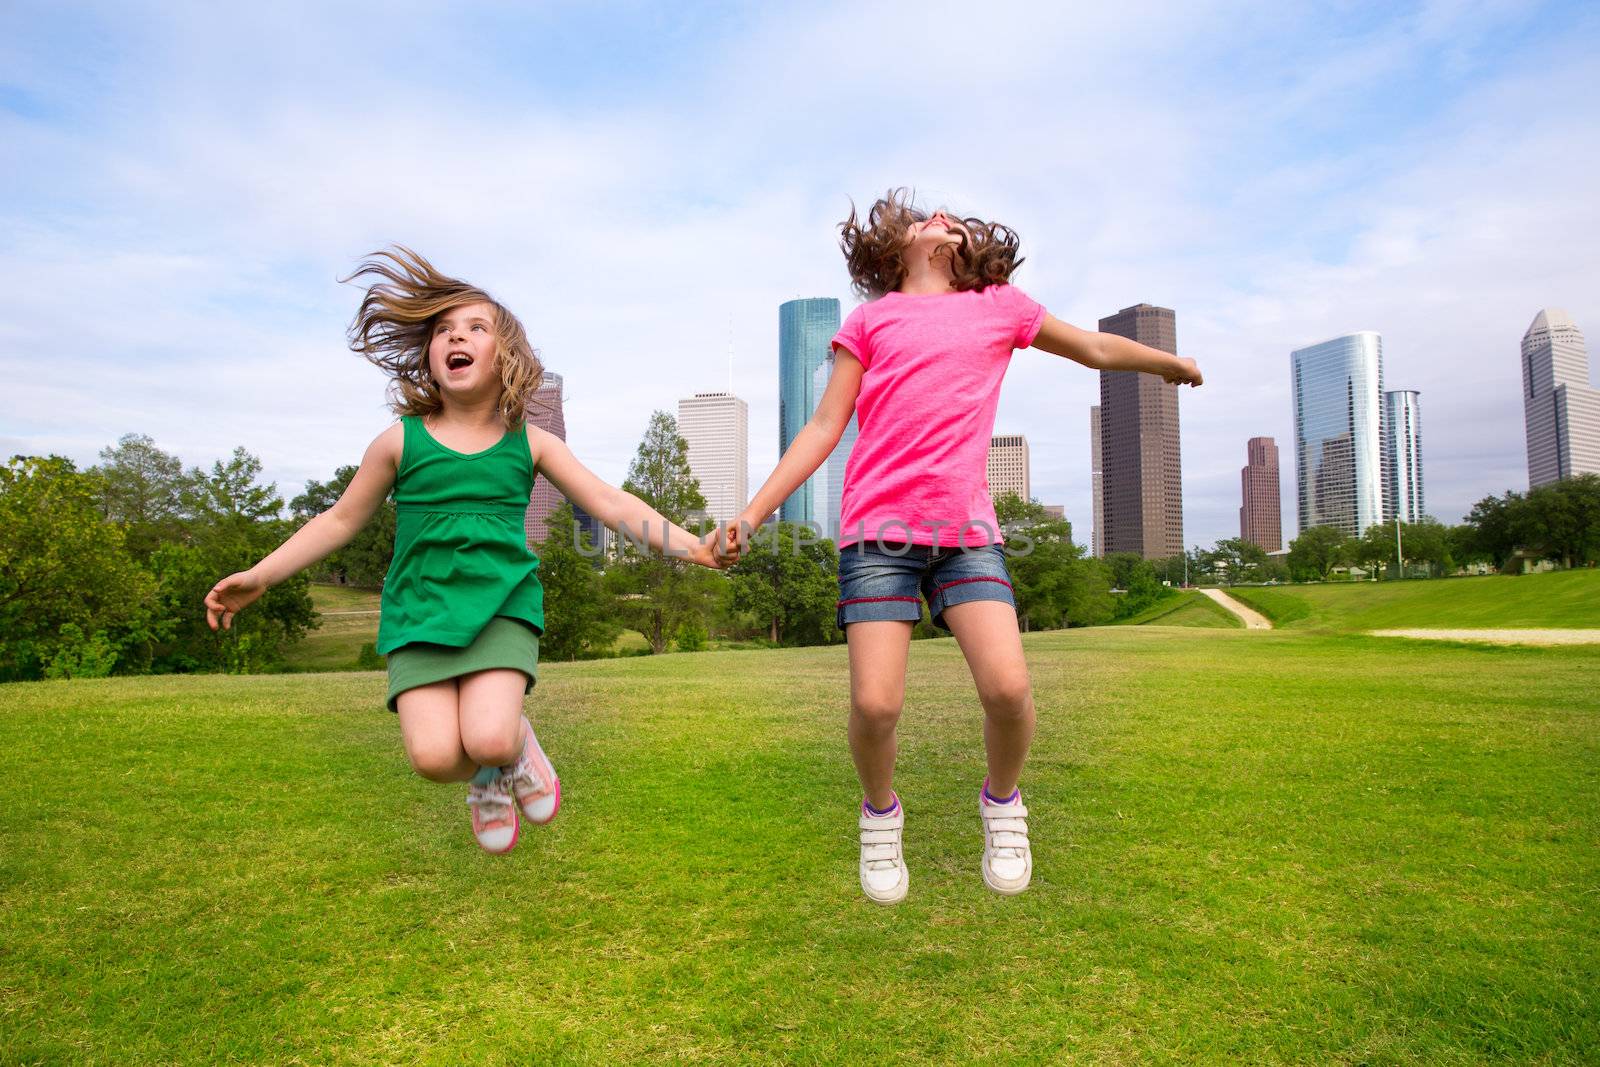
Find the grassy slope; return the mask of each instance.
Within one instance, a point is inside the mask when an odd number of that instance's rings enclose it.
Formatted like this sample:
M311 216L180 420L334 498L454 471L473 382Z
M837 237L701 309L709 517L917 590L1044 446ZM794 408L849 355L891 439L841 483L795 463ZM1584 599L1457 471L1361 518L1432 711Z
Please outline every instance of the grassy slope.
M1326 631L1360 631L1389 628L1600 628L1600 569L1525 575L1431 580L1229 589L1230 593L1271 617L1278 626Z
M1154 625L1208 628L1243 628L1243 623L1238 617L1195 591L1178 591L1175 595L1157 602L1142 612L1110 625Z
M855 885L854 782L841 731L846 682L843 648L694 655L547 665L529 703L566 786L563 814L505 858L482 856L470 843L460 788L430 785L407 772L378 674L130 679L0 686L0 1061L616 1062L637 1059L889 1061L1133 1059L1477 1062L1487 1058L1581 1060L1599 1046L1600 846L1600 649L1463 649L1284 633L1102 628L1028 636L1042 723L1026 782L1035 831L1035 887L1017 899L988 894L977 875L978 716L959 652L950 640L915 642L898 784L908 809L912 897L894 910L866 904Z

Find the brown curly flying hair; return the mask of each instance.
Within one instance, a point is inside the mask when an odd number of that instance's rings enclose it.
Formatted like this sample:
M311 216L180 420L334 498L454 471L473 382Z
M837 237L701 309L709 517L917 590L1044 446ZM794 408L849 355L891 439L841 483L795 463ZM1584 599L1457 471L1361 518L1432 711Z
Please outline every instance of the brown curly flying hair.
M485 302L495 309L495 358L502 385L499 413L508 432L524 423L526 407L542 381L543 368L518 319L485 291L460 280L443 275L422 256L408 248L396 245L369 255L344 282L373 278L348 331L349 347L391 375L390 402L396 415L428 416L443 408L440 391L429 370L428 351L436 319L444 312L468 303Z
M930 215L915 205L913 190L892 189L870 207L864 224L859 221L853 200L849 218L841 224L840 246L845 255L854 291L867 300L898 290L908 273L903 257L908 226L927 219ZM959 219L969 233L955 248L951 263L956 291L979 290L1007 281L1023 260L1017 256L1020 238L1008 227L973 217Z

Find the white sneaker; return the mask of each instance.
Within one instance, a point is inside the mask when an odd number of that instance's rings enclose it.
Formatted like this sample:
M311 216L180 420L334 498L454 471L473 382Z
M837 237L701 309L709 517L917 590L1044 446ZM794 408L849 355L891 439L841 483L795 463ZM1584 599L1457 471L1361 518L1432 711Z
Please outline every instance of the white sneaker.
M987 798L986 787L980 793L980 810L985 836L985 846L982 867L983 879L990 889L1004 895L1018 894L1027 888L1031 879L1032 863L1026 818L1027 810L1022 802L1019 789L1010 803L996 803Z
M858 822L860 833L860 850L859 873L861 886L865 894L875 902L886 905L898 903L906 897L909 883L909 873L902 856L903 809L897 796L893 810L887 815L872 815L863 804Z
M541 825L551 821L559 808L561 796L559 780L553 767L543 751L526 716L522 720L525 730L525 737L523 749L516 763L503 769L505 779L523 814L530 822Z
M477 842L485 851L496 854L508 852L516 843L518 836L518 822L513 799L504 775L498 775L488 784L469 783L468 803L472 810L472 829Z

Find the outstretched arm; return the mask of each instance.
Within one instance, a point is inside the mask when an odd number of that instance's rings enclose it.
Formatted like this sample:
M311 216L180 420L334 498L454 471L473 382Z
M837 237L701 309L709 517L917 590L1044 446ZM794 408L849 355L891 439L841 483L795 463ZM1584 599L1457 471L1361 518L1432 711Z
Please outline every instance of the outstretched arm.
M397 422L372 442L348 487L332 507L309 520L282 545L251 568L224 578L209 591L205 599L208 625L213 629L231 627L232 617L270 588L347 544L372 517L393 486L403 444L403 428Z
M704 540L668 520L635 495L605 482L586 468L559 437L532 425L527 429L531 454L536 470L545 476L568 499L574 502L614 531L623 528L645 537L652 548L668 556L687 559L708 567L721 567L712 549L715 533Z
M833 370L824 394L811 418L791 443L775 469L730 530L757 527L824 462L838 444L854 412L864 369L860 361L845 348L835 345Z
M1196 361L1157 350L1118 335L1085 331L1046 314L1044 323L1032 344L1035 348L1070 359L1093 369L1138 371L1160 376L1169 383L1199 386L1203 380Z

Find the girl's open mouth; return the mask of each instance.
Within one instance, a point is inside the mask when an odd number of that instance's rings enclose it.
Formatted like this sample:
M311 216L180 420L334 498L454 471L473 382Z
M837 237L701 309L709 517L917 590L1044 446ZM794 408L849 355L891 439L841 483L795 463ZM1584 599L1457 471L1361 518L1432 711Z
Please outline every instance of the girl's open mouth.
M446 366L450 370L455 370L470 367L474 362L472 357L464 353L452 353L447 356Z

